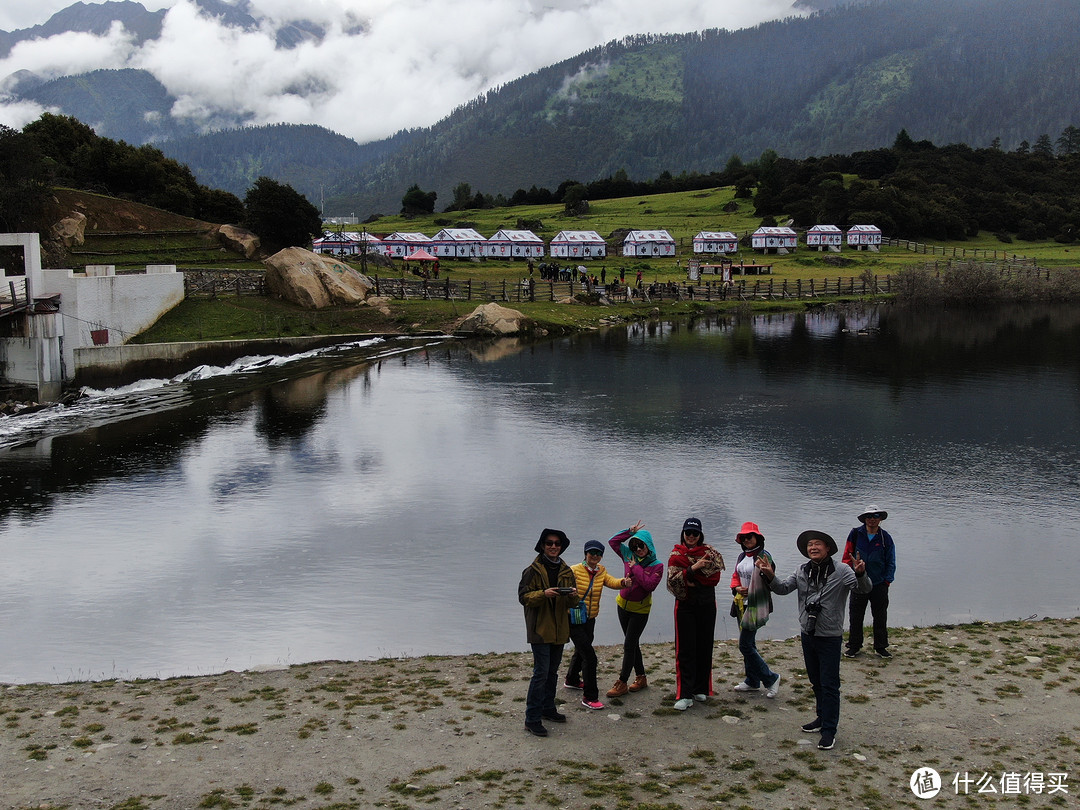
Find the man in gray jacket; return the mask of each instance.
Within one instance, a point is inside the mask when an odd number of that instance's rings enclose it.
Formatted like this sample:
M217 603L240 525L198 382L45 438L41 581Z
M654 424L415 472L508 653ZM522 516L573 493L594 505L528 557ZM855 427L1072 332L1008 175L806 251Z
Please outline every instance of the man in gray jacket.
M782 581L775 577L775 569L763 555L755 562L773 592L782 595L797 589L804 664L816 699L817 716L801 727L807 733L820 731L819 749L833 749L839 719L840 705L840 667L845 611L849 592L869 593L873 586L865 571L865 562L859 558L850 565L832 560L838 549L834 539L822 532L810 530L802 532L797 539L798 550L810 560Z

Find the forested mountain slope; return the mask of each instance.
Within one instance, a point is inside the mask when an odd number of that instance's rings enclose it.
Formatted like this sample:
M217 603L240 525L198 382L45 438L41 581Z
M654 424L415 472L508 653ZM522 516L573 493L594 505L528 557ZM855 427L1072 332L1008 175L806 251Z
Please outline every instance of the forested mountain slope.
M601 47L518 80L462 107L383 161L342 180L332 206L340 211L394 210L404 189L413 183L437 191L441 205L458 182L469 182L474 189L509 195L518 187L553 186L568 178L590 180L624 169L634 178L652 177L662 172L711 171L721 167L733 153L752 159L768 147L791 157L854 151L888 145L902 128L918 139L986 145L997 137L1006 150L1044 133L1057 134L1080 117L1080 4L1066 0L1015 2L1004 0L901 0L840 8L738 31L637 38Z

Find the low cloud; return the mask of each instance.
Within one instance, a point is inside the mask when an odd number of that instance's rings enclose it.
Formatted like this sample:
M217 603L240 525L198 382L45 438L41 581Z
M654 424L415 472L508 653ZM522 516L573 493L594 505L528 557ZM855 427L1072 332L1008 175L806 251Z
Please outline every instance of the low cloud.
M151 72L177 100L171 114L208 130L240 123L316 123L365 143L403 129L430 125L484 91L613 39L639 33L677 33L717 27L736 29L792 13L791 0L673 0L659 5L649 0L426 0L315 0L296 5L295 0L252 0L249 10L261 23L250 31L229 27L202 12L191 0L180 0L168 10L160 38L137 47L119 26L103 37L73 33L19 44L0 64L0 78L23 69L48 78L104 68L140 68ZM325 34L288 49L277 45L277 28L299 18L320 24ZM31 109L25 105L0 105L0 117L14 121Z

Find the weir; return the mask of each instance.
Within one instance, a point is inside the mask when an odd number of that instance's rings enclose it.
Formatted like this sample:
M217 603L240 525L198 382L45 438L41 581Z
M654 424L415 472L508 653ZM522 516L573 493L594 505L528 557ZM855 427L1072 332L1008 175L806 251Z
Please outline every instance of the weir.
M22 249L22 267L0 268L0 377L8 387L25 393L42 403L59 400L64 384L73 380L78 372L77 349L116 347L143 331L184 298L183 276L174 265L149 265L144 273L116 275L115 266L88 266L85 271L42 268L39 235L35 233L0 234L0 247Z

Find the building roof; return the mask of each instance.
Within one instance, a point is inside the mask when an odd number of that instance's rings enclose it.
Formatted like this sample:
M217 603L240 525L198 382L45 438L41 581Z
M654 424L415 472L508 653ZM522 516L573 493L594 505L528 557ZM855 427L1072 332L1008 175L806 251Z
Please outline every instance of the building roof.
M631 230L625 238L623 242L674 242L674 240L666 230Z
M694 238L695 240L706 241L724 241L737 240L738 238L734 233L728 232L718 232L700 231Z
M441 230L433 237L431 241L451 242L471 242L486 241L485 237L475 230L471 228L450 228Z
M753 235L776 236L796 236L795 231L788 227L768 227L762 226L757 229Z
M854 225L849 228L849 232L853 231L857 232L876 233L881 233L880 228L874 225Z
M505 241L515 243L536 243L543 244L543 240L539 237L529 230L514 230L504 229L498 231L486 241L493 242L498 242Z
M834 233L838 234L841 233L841 229L834 225L816 225L809 229L808 232L825 233Z
M430 242L431 238L422 233L416 232L395 232L383 238L382 242L395 242L418 243L426 244Z
M604 241L596 231L560 231L551 241L554 243L558 242L603 243Z

